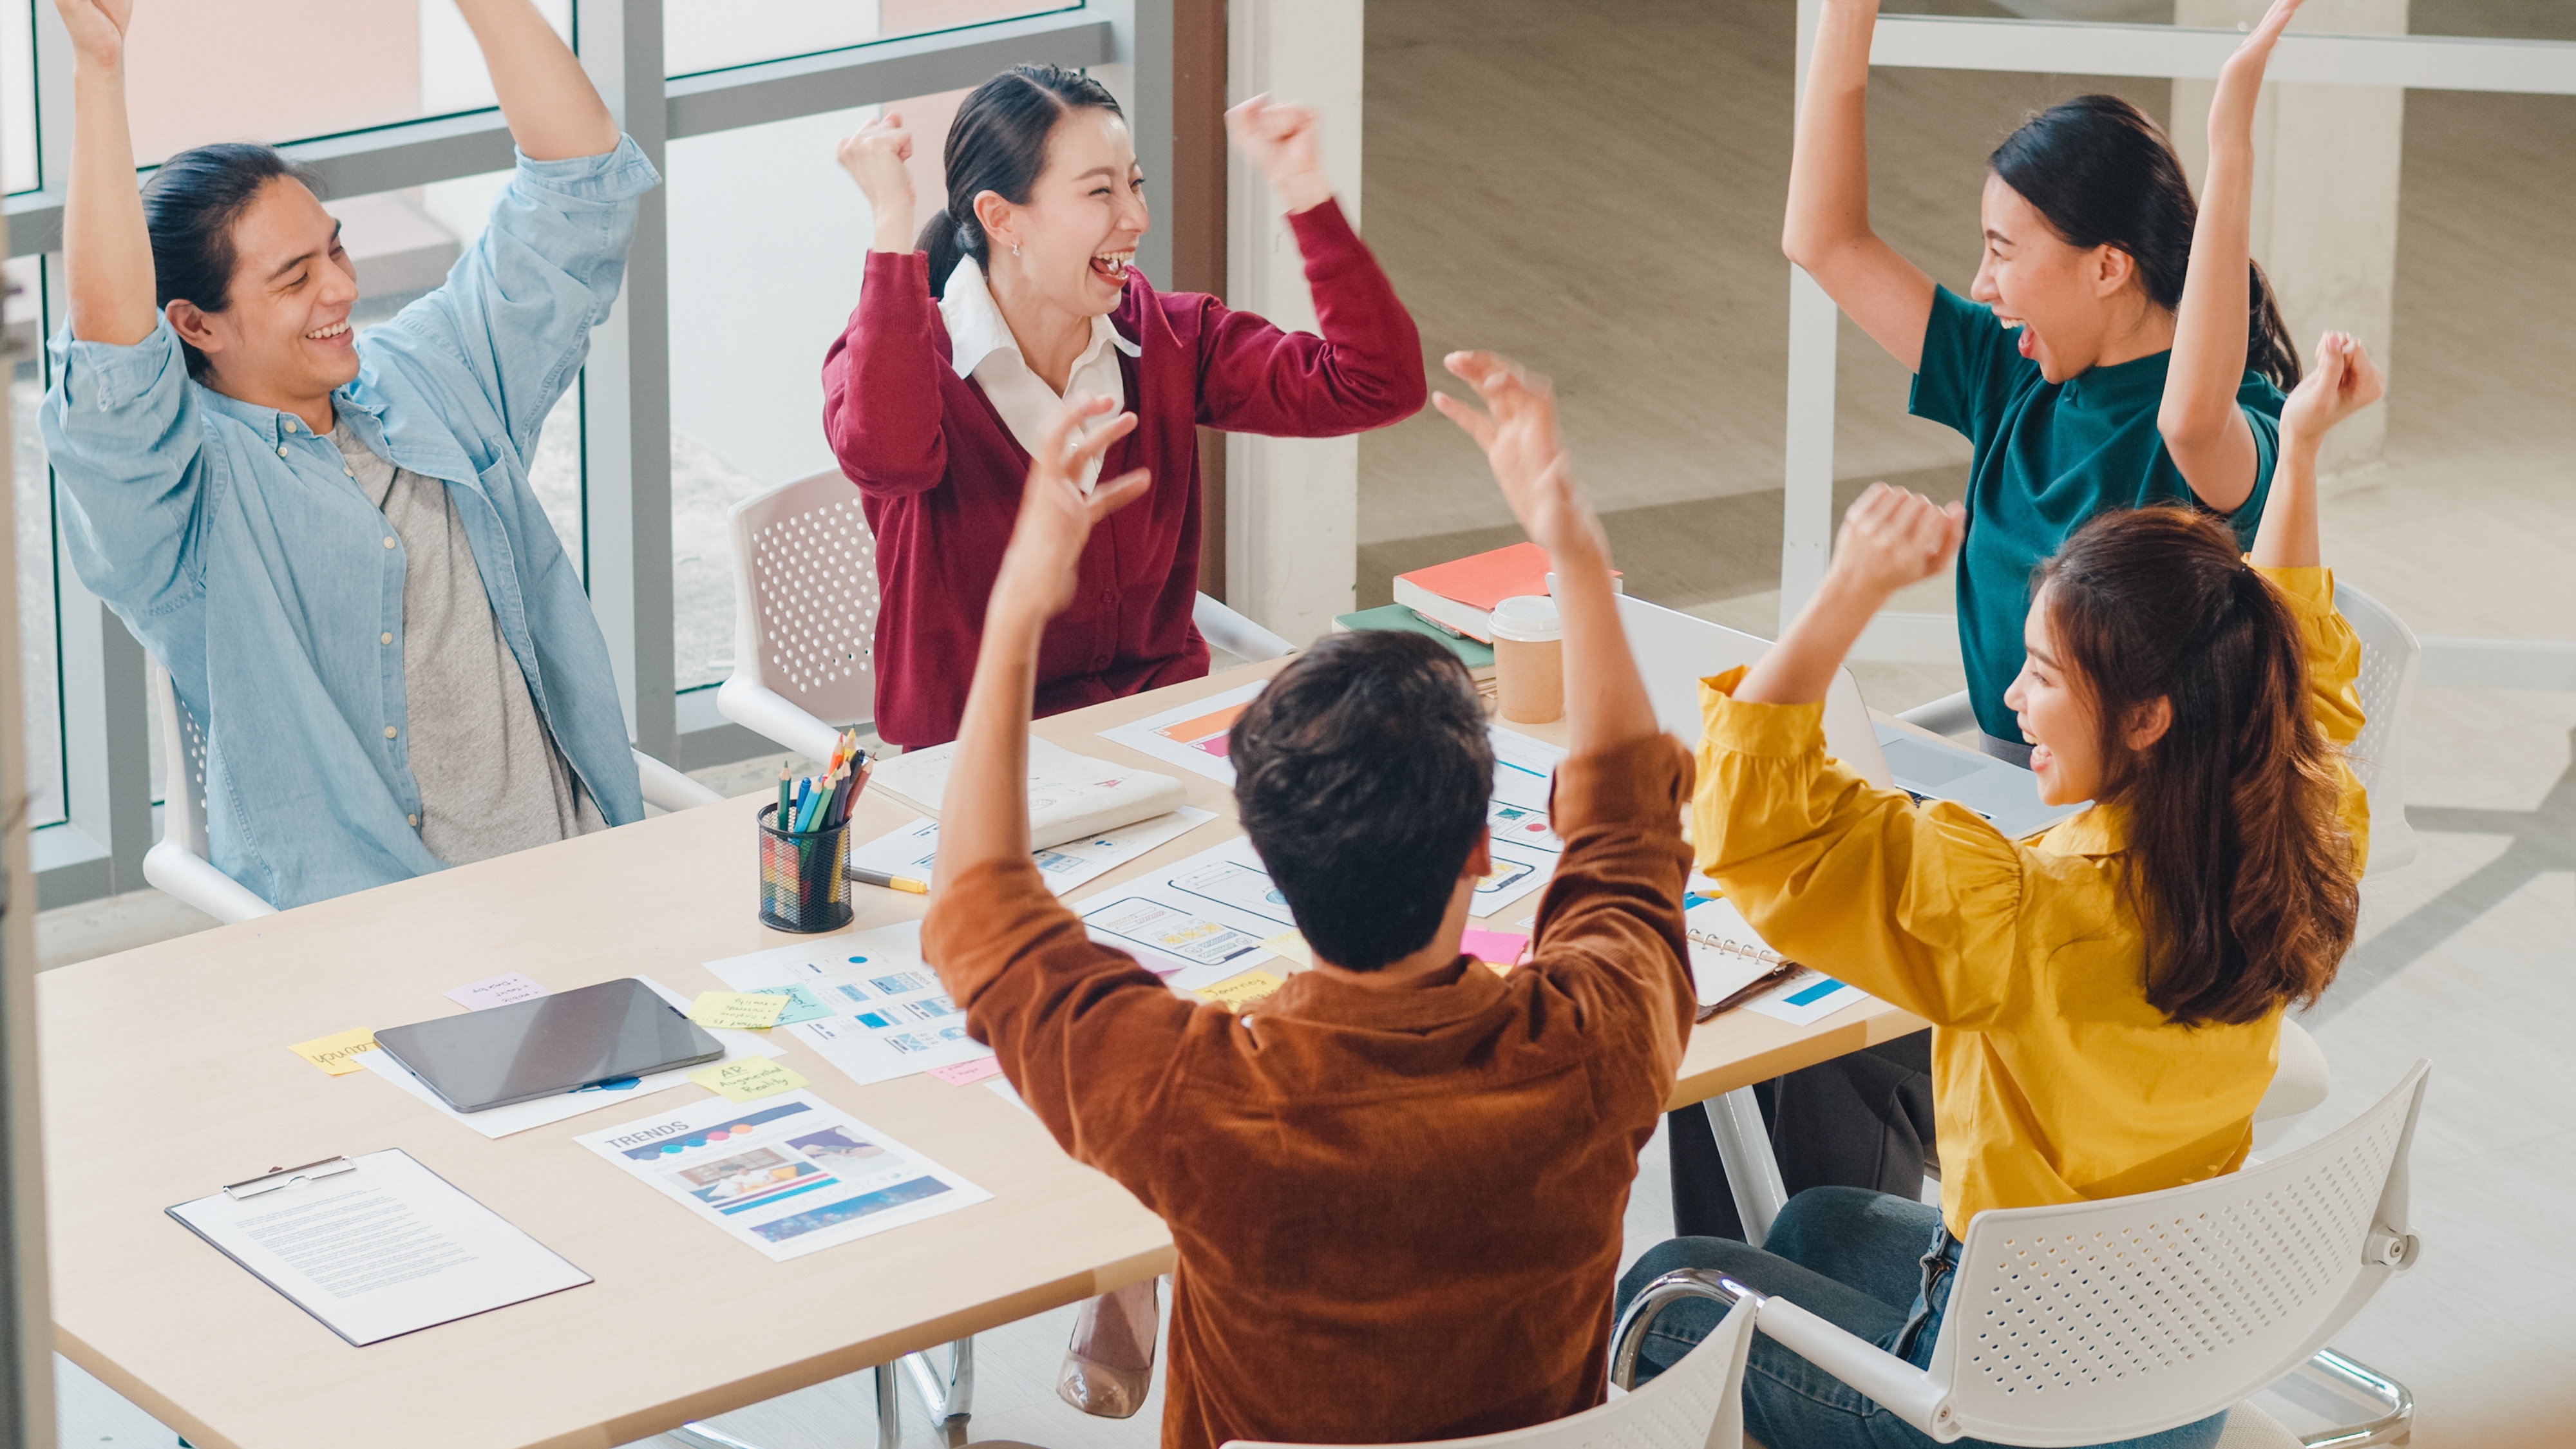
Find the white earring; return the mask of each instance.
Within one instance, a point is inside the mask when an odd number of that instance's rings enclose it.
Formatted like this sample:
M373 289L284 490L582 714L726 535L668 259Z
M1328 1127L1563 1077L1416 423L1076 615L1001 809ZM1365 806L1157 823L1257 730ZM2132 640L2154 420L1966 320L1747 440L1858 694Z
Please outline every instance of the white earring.
M1014 242L1011 251L1013 256L1016 258L1020 257L1022 253L1021 244Z

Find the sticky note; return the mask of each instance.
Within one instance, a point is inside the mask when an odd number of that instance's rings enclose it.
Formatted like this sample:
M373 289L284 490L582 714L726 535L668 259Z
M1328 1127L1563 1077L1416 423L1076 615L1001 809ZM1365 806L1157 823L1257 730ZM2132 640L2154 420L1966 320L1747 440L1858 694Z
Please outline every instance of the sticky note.
M1200 993L1236 1011L1267 996L1284 984L1280 978L1266 971L1253 969L1200 989Z
M705 1027L751 1030L769 1029L777 1024L790 999L782 995L712 991L698 995L687 1014L691 1020Z
M1298 968L1307 969L1313 967L1313 956L1310 948L1299 931L1292 929L1261 943L1272 953L1295 963Z
M690 1073L688 1079L733 1101L747 1101L806 1086L809 1082L802 1075L768 1057L751 1057L740 1060L724 1062Z
M378 1049L370 1029L354 1029L293 1045L288 1049L333 1076L364 1070L354 1058L359 1054Z
M951 1085L962 1086L996 1077L1001 1071L997 1057L986 1057L933 1069L926 1073Z
M1461 943L1462 951L1500 970L1507 970L1519 961L1528 944L1529 938L1523 934L1487 931L1470 928L1463 933Z
M514 970L452 989L441 994L470 1010L478 1010L549 996L551 991Z
M789 1004L778 1017L776 1025L786 1025L833 1016L835 1012L809 989L801 984L757 989L752 995L774 995L788 997Z

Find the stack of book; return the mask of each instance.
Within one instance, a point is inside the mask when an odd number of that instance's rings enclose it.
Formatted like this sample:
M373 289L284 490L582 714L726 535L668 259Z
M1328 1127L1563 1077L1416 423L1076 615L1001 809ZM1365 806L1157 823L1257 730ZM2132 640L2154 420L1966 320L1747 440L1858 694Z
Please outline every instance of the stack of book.
M1526 541L1498 549L1397 575L1393 581L1394 604L1338 617L1335 624L1346 630L1395 629L1428 634L1449 645L1472 669L1493 664L1491 611L1503 598L1547 594L1548 557L1542 548Z

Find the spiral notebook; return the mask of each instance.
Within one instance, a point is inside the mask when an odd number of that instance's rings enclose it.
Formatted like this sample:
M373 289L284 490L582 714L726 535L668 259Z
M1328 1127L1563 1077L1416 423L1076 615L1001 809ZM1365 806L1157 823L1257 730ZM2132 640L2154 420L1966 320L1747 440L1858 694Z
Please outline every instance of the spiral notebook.
M1731 902L1719 897L1693 895L1685 914L1686 937L1703 1020L1745 1002L1794 976L1800 967L1767 945Z

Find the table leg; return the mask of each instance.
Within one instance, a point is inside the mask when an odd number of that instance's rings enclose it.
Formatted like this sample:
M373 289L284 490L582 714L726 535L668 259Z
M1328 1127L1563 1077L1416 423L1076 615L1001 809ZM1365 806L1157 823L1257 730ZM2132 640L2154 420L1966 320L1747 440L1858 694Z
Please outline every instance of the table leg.
M1756 1095L1749 1086L1707 1099L1703 1103L1748 1244L1759 1248L1786 1200L1786 1191Z
M922 1398L929 1415L952 1445L964 1445L974 1385L972 1337L949 1344L949 1365L944 1378L927 1353L917 1352L905 1355L901 1363Z

